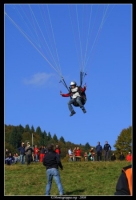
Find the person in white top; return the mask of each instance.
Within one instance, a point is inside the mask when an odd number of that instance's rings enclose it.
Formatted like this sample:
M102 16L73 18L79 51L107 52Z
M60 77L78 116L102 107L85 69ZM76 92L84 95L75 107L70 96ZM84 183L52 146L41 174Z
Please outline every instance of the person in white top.
M71 148L68 149L69 161L73 161L73 153L71 149Z
M68 154L70 157L73 153L70 147L68 150Z

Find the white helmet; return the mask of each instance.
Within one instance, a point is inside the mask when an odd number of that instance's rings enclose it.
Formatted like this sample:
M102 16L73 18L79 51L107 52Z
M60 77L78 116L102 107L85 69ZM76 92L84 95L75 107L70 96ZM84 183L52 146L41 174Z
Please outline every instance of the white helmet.
M73 80L70 84L70 86L76 85L76 82L74 81Z

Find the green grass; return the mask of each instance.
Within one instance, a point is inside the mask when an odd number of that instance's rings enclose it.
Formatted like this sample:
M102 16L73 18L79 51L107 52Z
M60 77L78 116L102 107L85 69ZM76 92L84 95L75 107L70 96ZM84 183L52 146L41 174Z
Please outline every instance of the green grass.
M83 161L79 162L62 162L64 169L63 171L60 170L61 181L65 191L65 195L104 195L114 195L115 190L117 181L119 176L121 172L122 167L127 166L129 163L125 161L105 162L87 162ZM5 196L12 195L44 195L45 191L45 187L47 182L46 175L46 171L44 166L40 163L32 163L29 166L18 163L10 166L5 165ZM53 180L51 191L51 195L59 195L57 186Z

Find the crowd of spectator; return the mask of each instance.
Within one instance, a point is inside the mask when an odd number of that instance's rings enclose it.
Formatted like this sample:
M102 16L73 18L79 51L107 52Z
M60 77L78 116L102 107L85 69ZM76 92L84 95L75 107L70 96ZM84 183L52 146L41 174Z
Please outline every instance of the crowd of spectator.
M47 148L44 146L42 146L38 148L37 145L35 145L32 147L28 141L25 147L25 145L23 141L18 149L17 147L17 151L19 152L19 154L17 153L12 154L8 149L6 149L5 154L5 164L9 165L18 163L20 162L21 164L25 164L30 165L31 162L43 162L43 159L45 155L47 152ZM59 147L60 146L56 145L55 151L60 157L61 152Z
M82 152L80 148L81 147L76 147L73 149L69 148L68 151L69 161L81 161L82 156L84 159L84 161L102 161L102 154L103 156L103 160L106 161L110 161L108 160L114 161L117 159L121 161L123 160L132 161L132 155L130 151L127 156L124 156L123 152L120 152L118 159L113 152L111 156L111 148L110 144L106 141L103 147L102 146L100 143L101 142L98 142L95 148L89 148L91 149L87 152L88 151ZM22 164L25 164L30 165L31 162L42 162L44 157L48 150L47 149L45 146L37 147L39 146L35 145L32 147L31 147L29 142L27 142L26 147L23 141L18 149L17 147L17 149L19 153L20 154L16 153L13 154L6 149L5 154L5 164L10 165L14 163L15 164L19 162ZM58 144L55 147L55 151L58 155L60 159L61 157L61 151Z
M94 152L94 148L89 148L91 149L87 152L86 150L83 155L84 159L84 161L102 161L102 153L103 155L103 160L106 161L114 161L118 159L118 160L122 161L123 160L132 161L132 155L130 151L126 157L125 157L123 153L121 152L119 157L117 159L116 157L114 153L113 152L111 156L111 145L106 141L103 147L102 146L100 143L101 142L98 142L96 148L95 146L95 150ZM70 161L81 161L82 156L81 155L82 152L81 151L79 147L75 147L73 150L73 152L71 148L68 149L69 162Z

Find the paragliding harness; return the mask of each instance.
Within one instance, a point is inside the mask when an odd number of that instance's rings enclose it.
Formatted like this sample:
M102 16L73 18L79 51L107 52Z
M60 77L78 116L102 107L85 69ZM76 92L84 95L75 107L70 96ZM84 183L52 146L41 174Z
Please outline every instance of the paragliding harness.
M81 90L81 86L76 86L78 87L78 91L80 95L82 104L84 105L85 104L87 99L86 100L86 96L85 92L82 92ZM74 106L78 107L79 105L76 101L76 97L75 100L73 103Z
M85 104L87 100L85 91L83 92L81 91L83 79L86 74L87 76L87 74L81 71L80 74L80 86L76 86L78 87L78 91L80 95L82 104L84 105ZM59 82L62 82L65 87L66 87L70 94L71 92L72 94L71 89L71 88L67 86L67 85L63 77L60 77L63 79ZM80 105L76 102L76 98L75 101L73 103L74 106L77 107ZM71 99L71 96L70 97Z

